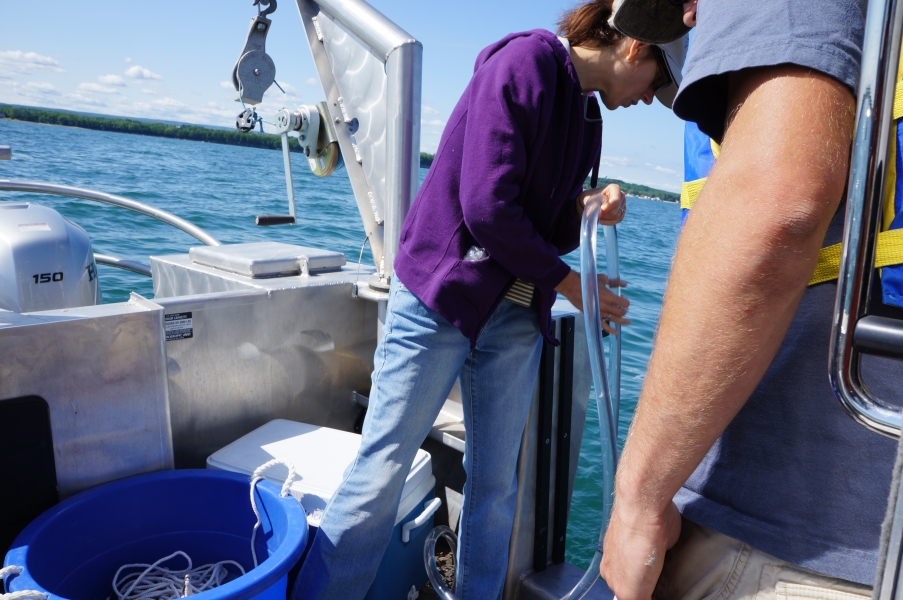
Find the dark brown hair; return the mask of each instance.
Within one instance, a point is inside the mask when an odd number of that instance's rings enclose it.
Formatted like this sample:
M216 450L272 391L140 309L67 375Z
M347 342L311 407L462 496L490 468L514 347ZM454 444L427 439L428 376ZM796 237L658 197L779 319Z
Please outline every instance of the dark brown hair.
M572 46L606 47L615 45L625 36L611 27L608 22L612 14L612 0L591 0L564 14L558 19L558 35L566 37Z

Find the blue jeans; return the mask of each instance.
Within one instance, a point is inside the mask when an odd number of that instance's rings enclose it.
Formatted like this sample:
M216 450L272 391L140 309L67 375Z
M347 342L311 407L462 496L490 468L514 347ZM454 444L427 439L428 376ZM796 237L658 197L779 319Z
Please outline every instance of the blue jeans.
M459 376L461 383L466 434L465 467L467 476L460 522L456 595L463 600L491 600L501 597L516 502L516 463L534 387L542 348L537 311L504 300L483 329L474 349L460 331L417 299L395 277L390 292L384 335L376 350L369 407L358 455L330 502L292 592L292 600L352 600L364 598L376 574L393 529L404 483L414 457Z

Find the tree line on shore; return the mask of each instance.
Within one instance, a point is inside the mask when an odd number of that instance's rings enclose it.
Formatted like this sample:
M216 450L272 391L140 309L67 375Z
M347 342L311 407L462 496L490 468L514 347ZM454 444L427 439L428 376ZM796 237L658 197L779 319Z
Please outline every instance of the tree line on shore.
M0 113L5 114L6 118L15 120L122 133L134 134L259 148L281 150L281 137L277 135L256 133L243 133L236 130L218 129L185 124L169 124L139 121L127 118L90 116L49 110L6 105L0 105ZM432 163L433 155L421 152L420 159L421 166L427 167ZM294 152L302 152L297 139L289 137L290 150Z
M621 180L599 177L598 183L598 187L604 187L610 184L617 184L626 195L657 199L665 202L678 203L680 200L680 194L666 191L639 184L628 183ZM585 190L589 188L589 178L584 185Z
M0 104L0 114L4 114L7 118L15 120L132 134L199 141L259 148L281 150L281 139L278 135L255 133L243 133L236 130L218 129L185 124L181 125L139 121L127 118L90 116L37 108L30 108ZM627 195L655 198L668 202L679 202L679 194L615 179L599 178L599 185L603 187L611 183L618 184ZM420 152L420 166L427 169L432 163L435 155L424 152ZM302 151L296 138L290 138L290 150L296 152Z

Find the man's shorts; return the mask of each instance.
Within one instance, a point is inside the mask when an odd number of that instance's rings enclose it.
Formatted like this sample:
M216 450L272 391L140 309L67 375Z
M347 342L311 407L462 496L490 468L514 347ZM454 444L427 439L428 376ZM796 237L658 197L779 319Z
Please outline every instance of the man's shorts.
M685 68L683 82L674 104L674 113L683 120L695 122L702 131L717 141L723 138L728 96L728 74L748 68L792 64L817 70L845 84L855 91L859 79L865 9L865 0L775 0L771 2L748 2L740 0L699 0L697 22Z

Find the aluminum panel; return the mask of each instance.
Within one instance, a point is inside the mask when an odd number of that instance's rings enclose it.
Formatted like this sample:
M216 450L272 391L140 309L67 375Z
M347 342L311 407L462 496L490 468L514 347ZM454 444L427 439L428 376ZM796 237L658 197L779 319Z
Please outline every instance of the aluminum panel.
M163 341L163 309L139 297L134 297L130 302L16 315L9 313L0 313L0 400L33 394L44 398L49 406L60 498L65 498L88 488L123 477L173 467L173 460L168 409L167 375Z
M385 218L386 186L387 122L387 79L385 62L379 58L356 36L327 14L321 11L318 15L317 20L323 39L322 43L328 56L332 71L344 109L342 120L358 119L358 127L353 137L364 174L374 197L375 208L381 220ZM346 163L356 159L355 153L345 155ZM348 127L343 123L338 123L337 128Z
M296 1L327 101L330 118L336 126L338 141L373 252L376 267L384 281L391 275L401 227L418 187L419 166L422 45L363 0L324 0L319 4L309 0Z
M190 323L190 337L186 325L181 336L166 343L175 466L203 468L209 455L265 423L280 418L351 431L360 409L352 403L352 390L368 391L377 331L377 304L351 295L357 277L366 278L372 270L358 275L356 267L325 274L267 279L252 279L191 263L186 255L151 258L156 280L160 275L169 297L156 296L170 318ZM226 288L236 291L198 294L198 290Z

